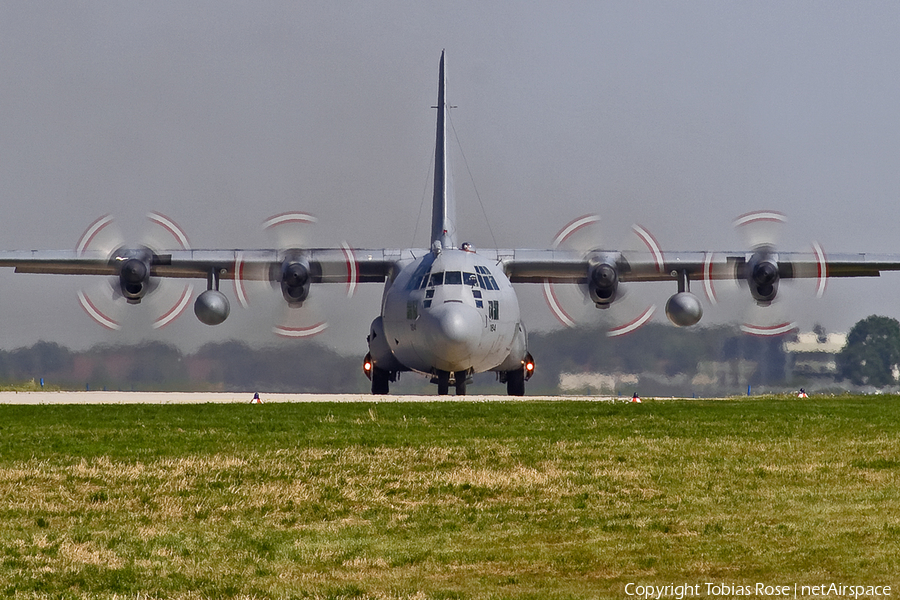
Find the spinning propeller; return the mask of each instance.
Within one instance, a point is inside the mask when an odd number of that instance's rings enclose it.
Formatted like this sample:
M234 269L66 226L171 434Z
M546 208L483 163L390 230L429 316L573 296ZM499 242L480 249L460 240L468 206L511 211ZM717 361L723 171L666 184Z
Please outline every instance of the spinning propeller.
M291 338L311 337L322 333L329 326L321 316L321 295L310 296L311 284L329 273L324 273L322 266L310 260L309 241L311 231L317 220L313 215L300 212L288 212L271 217L263 222L263 230L276 241L278 263L264 266L245 262L243 253L237 253L235 264L235 293L240 304L246 308L251 303L249 290L256 283L267 282L271 287L280 291L283 299L273 332L282 337ZM356 262L348 245L344 243L342 247L346 261L346 271L341 273L348 279L347 296L352 296L356 286Z
M634 225L628 251L603 251L599 245L602 238L599 229L600 216L588 215L574 220L561 230L554 239L552 248L577 252L588 259L590 265L586 278L577 284L557 282L545 278L543 285L544 296L552 312L567 327L602 322L609 326L607 335L613 337L623 335L636 330L648 322L656 311L656 305L643 303L626 291L625 286L620 283L620 275L630 271L628 256L632 252L650 257L658 270L663 266L662 253L655 239L642 227Z
M740 233L749 249L742 260L724 262L707 253L704 269L704 288L711 304L716 305L722 295L739 293L746 305L740 329L746 333L758 336L774 336L786 334L797 329L797 324L788 318L790 301L793 296L810 296L809 291L801 288L814 285L814 296L820 298L824 293L827 281L827 264L824 252L818 242L813 242L811 258L792 262L787 254L778 255L777 245L787 220L783 214L775 211L758 211L742 215L733 222L735 229Z
M161 328L174 321L190 304L193 286L188 282L153 277L152 269L166 259L159 253L166 249L188 250L190 246L186 235L171 219L159 213L152 212L147 214L148 226L140 245L126 246L121 231L112 216L104 215L92 223L80 238L76 248L77 255L82 258L100 258L108 263L111 277L79 290L78 294L79 302L89 316L102 326L112 330L121 330L123 311L128 304L141 304L144 299L152 300L153 328Z

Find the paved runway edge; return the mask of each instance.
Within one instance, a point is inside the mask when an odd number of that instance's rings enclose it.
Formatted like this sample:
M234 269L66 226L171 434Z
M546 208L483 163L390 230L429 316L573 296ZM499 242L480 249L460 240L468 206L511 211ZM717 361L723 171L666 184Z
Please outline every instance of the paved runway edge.
M38 405L89 404L187 404L221 403L251 404L253 393L239 392L188 393L180 392L140 392L84 391L80 392L0 392L0 404ZM263 403L304 403L308 402L335 403L360 402L365 403L439 402L558 401L584 401L599 402L626 401L630 399L607 396L528 396L515 398L503 395L434 396L407 396L403 395L379 396L363 394L268 394L259 392Z

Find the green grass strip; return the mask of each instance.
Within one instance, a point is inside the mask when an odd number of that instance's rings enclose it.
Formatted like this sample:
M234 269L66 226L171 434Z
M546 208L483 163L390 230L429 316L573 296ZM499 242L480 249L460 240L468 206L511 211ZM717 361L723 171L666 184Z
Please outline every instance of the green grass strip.
M418 599L625 598L625 584L839 584L900 585L900 397L848 398L804 400L771 398L728 401L697 400L632 403L551 402L108 406L0 406L0 593L21 598L410 598Z

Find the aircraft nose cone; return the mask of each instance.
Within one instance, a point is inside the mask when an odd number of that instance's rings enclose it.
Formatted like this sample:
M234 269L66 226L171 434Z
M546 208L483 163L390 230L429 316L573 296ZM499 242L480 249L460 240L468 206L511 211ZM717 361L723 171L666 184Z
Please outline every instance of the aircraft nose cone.
M472 355L480 341L483 325L482 315L473 307L458 302L446 302L426 312L421 322L428 334L428 350L436 362L438 367L445 370L460 370L468 367Z
M440 335L452 344L470 344L478 341L481 331L481 321L477 312L470 307L457 303L445 303L432 312L437 319Z

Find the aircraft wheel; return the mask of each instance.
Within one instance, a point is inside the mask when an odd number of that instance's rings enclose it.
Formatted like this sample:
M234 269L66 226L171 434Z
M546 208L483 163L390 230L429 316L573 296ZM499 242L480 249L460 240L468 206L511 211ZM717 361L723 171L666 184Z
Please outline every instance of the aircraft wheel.
M389 392L389 383L390 373L377 367L373 367L372 372L372 387L371 385L372 394L377 395L387 395Z
M507 392L509 396L524 396L525 392L525 375L524 368L507 372Z
M437 375L438 395L449 395L449 385L450 373L447 371L438 371Z
M455 380L456 396L462 396L466 395L467 381L467 371L460 371L455 373Z

